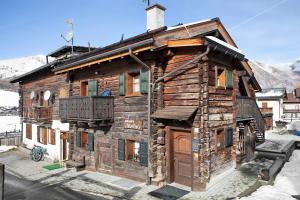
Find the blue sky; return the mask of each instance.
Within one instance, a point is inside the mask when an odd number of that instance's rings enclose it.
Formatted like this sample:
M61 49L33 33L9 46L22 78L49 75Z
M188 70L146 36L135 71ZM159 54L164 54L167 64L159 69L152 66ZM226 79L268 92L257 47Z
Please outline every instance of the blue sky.
M68 27L63 21L70 18L74 20L75 45L85 45L89 42L96 47L103 46L120 40L123 32L126 38L146 31L145 5L142 0L87 0L2 0L0 6L0 59L10 58L40 54L46 54L66 44L59 34L67 32ZM219 17L239 47L246 54L248 58L271 63L293 62L300 57L300 0L201 0L155 0L151 2L163 4L167 9L165 23L170 26L180 23L187 23L204 19Z

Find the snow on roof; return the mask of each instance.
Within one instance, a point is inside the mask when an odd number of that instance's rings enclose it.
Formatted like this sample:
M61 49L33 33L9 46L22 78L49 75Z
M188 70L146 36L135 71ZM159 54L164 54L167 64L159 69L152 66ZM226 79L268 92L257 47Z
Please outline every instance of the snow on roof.
M219 39L213 36L207 36L205 37L215 42L228 48L241 54L242 54L242 51L239 49Z
M207 22L212 20L210 19L204 19L206 20L202 20L193 22L180 25L176 26L169 27L168 26L167 31L176 29L189 26L194 25L200 23L202 23Z
M256 97L260 98L261 97L282 97L285 93L285 89L279 88L273 88L275 89L270 89L264 90L261 92L256 93Z
M19 94L17 92L13 92L9 91L0 90L0 106L13 106L18 107L19 105Z

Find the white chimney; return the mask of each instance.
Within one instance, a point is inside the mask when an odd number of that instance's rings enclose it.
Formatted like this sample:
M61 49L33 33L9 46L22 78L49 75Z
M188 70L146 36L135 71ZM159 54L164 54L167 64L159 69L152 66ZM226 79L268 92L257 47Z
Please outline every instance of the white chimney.
M147 30L149 31L160 28L164 26L164 15L166 8L162 6L159 4L155 4L151 6L150 5L147 9L146 7L147 17Z

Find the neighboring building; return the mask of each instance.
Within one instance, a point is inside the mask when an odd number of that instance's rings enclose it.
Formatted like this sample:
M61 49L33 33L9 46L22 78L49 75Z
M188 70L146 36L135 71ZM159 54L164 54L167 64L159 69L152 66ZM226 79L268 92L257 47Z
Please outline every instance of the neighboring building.
M65 58L69 57L70 46L64 46L58 50L46 56L55 58L56 60L18 77L12 79L11 82L14 83L19 82L20 92L20 104L19 109L22 117L23 129L23 143L26 147L31 149L35 144L46 148L50 158L54 160L67 160L68 148L67 135L67 131L69 131L69 123L61 123L58 115L59 109L59 98L66 96L68 88L65 83L66 77L63 75L56 76L51 70L54 66L65 62ZM84 48L86 53L90 50L86 47L74 47L74 53L78 54L80 51L80 54ZM64 85L61 88L57 85Z
M267 129L274 126L276 121L280 121L282 120L283 112L283 100L286 95L286 89L284 88L270 88L268 89L264 89L260 92L256 93L256 100L258 105L261 110L261 111L266 117ZM272 115L272 125L270 118Z
M295 121L296 120L300 120L300 88L296 88L293 92L289 93L287 93L283 100L283 120L287 122Z
M55 87L57 91L67 88L65 97L59 99L59 117L62 123L69 123L69 159L67 165L89 169L151 183L161 186L173 182L189 186L194 191L204 190L212 178L235 166L237 162L253 156L254 148L257 143L264 141L264 123L262 115L255 101L255 94L260 88L248 63L218 18L166 28L163 23L164 7L157 4L147 8L147 32L105 47L74 57L52 67L51 71L58 82Z

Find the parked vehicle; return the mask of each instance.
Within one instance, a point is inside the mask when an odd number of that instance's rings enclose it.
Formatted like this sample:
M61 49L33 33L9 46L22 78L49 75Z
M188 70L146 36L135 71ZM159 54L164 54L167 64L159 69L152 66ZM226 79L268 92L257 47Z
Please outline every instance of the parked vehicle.
M43 160L44 160L45 156L47 153L47 149L44 148L40 146L34 145L34 146L31 151L31 155L30 153L32 160L33 160L37 162Z

